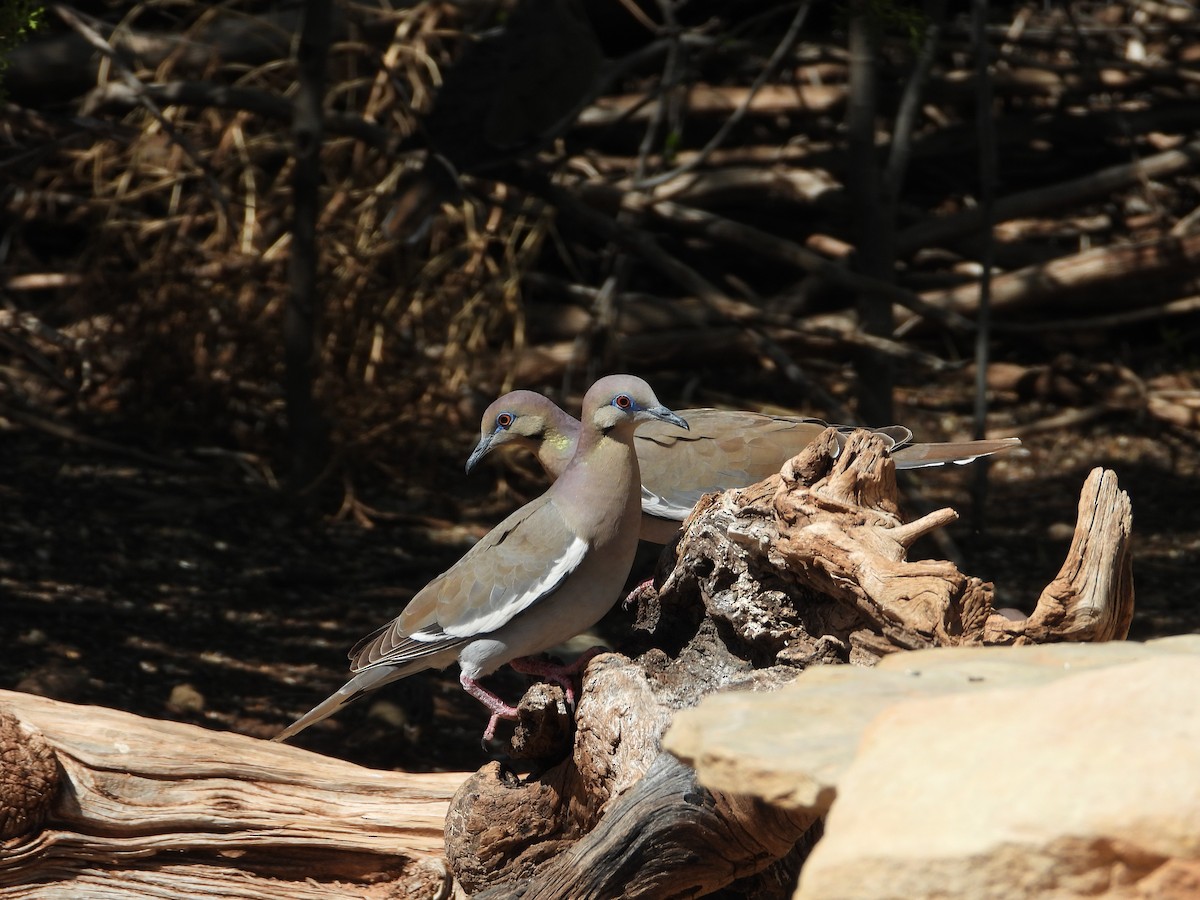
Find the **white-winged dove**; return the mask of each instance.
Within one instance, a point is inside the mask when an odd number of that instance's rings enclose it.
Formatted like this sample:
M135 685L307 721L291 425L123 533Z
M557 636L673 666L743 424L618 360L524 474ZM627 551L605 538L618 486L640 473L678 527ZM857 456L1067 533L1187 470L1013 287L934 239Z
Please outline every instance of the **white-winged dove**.
M686 433L656 424L639 430L634 441L642 480L642 539L658 543L670 542L697 501L706 493L749 486L778 471L782 465L830 426L823 420L711 409L681 410L691 429ZM514 391L494 401L483 415L480 440L467 462L467 472L490 450L507 442L532 450L551 478L559 477L573 453L580 427L577 421L544 396L530 391ZM891 456L898 470L965 463L1020 445L1019 438L962 442L912 443L912 432L901 426L871 429L891 442ZM847 437L854 429L849 426L833 426Z
M365 692L423 670L460 663L460 684L492 712L484 740L492 738L498 718L516 718L516 709L479 684L479 680L510 661L518 670L558 677L553 668L535 660L522 661L591 628L614 605L631 568L638 539L640 509L638 465L633 448L634 428L654 420L684 431L688 423L660 404L650 387L639 378L617 374L597 381L584 396L582 424L576 422L575 450L546 494L520 508L488 533L453 566L417 593L399 616L361 641L350 652L352 678L338 691L276 736L279 741L330 715Z

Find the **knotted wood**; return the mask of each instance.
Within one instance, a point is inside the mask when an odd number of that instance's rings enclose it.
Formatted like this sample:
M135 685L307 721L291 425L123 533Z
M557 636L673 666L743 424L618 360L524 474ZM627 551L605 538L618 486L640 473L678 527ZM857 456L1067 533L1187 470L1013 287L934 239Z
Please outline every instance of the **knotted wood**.
M918 538L958 517L946 508L905 524L900 517L895 473L881 440L857 432L840 452L832 429L772 477L748 489L705 497L693 512L678 543L664 554L657 591L644 594L638 618L651 646L633 659L609 653L589 665L569 757L524 780L495 763L468 780L453 801L447 827L447 854L455 875L471 896L539 898L698 897L734 883L741 897L789 897L796 869L820 830L818 820L699 786L693 773L660 753L660 739L672 713L717 690L768 690L788 681L807 665L851 662L870 665L887 653L932 646L1124 638L1133 609L1128 501L1111 472L1094 471L1085 486L1077 535L1063 573L1044 591L1034 615L1017 623L992 609L993 586L943 561L908 561L905 553Z

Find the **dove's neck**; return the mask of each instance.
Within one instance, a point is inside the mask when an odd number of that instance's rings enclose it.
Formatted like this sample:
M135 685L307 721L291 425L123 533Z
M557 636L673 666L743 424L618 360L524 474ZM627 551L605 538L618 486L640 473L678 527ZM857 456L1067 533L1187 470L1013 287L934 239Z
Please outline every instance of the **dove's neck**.
M626 530L632 530L635 544L641 510L640 474L633 444L633 427L625 423L606 432L591 428L582 428L571 463L553 489L565 492L571 501L568 506L573 517L578 517L577 526L583 528L576 533L594 534L596 541L602 542L615 539Z
M542 439L535 450L542 466L555 479L562 476L572 459L576 451L582 427L579 421L556 406L547 415Z

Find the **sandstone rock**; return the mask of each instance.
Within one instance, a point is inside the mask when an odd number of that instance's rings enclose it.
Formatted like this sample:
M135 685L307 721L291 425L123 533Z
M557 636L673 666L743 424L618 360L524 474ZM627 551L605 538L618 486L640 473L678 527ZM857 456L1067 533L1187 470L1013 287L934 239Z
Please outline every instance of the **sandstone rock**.
M867 730L856 758L839 781L837 799L826 821L826 832L802 870L797 900L1054 897L1198 897L1200 887L1200 656L1165 653L1141 661L1083 671L1045 685L904 701L884 711Z
M1005 648L946 648L894 654L883 659L875 669L855 666L819 666L806 670L791 684L775 692L754 694L731 692L708 697L696 708L679 712L664 738L663 747L697 770L702 783L711 788L753 795L788 809L825 812L836 797L838 782L855 756L863 731L882 711L902 700L961 692L976 694L1017 686L1034 687L1089 668L1119 665L1166 654L1200 654L1200 636L1188 635L1145 643L1053 644ZM977 699L982 708L991 708L991 700Z
M1058 644L1009 648L953 648L894 654L875 667L823 666L807 670L791 684L771 693L727 693L707 698L698 708L678 713L663 746L696 768L705 786L755 796L790 810L829 810L825 835L803 868L797 898L823 900L861 898L1200 897L1200 634L1144 643Z

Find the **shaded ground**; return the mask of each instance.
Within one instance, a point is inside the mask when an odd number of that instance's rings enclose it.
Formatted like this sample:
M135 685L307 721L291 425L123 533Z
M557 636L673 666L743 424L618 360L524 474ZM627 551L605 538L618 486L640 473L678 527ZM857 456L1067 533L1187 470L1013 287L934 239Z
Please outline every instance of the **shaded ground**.
M448 565L508 508L538 491L537 481L520 472L497 487L496 476L511 470L497 462L479 478L463 479L460 465L474 439L466 430L447 439L462 452L403 482L372 488L373 525L301 515L232 459L205 456L172 470L31 430L0 430L0 592L8 651L0 660L0 687L268 737L343 682L346 649L395 614L411 594ZM1200 452L1193 436L1131 415L1116 414L1080 428L1054 430L1025 439L1029 452L994 464L985 535L971 531L968 470L924 475L911 489L915 507L951 504L964 518L948 532L962 554L962 570L996 582L999 605L1031 608L1040 590L1055 574L1069 544L1079 489L1092 465L1113 467L1134 505L1136 612L1131 637L1140 639L1200 629L1200 589L1192 575L1200 561ZM486 718L481 707L461 692L454 670L412 678L354 706L297 739L304 746L373 766L418 770L476 768L487 757L477 742ZM926 440L963 435L966 427L960 414L902 405L898 416ZM633 616L617 607L600 630L618 649ZM510 674L493 682L501 693L516 699L524 682ZM1041 412L1027 405L1002 412L1014 421L1028 421ZM944 547L917 547L914 556L943 556ZM640 559L644 575L655 555L647 550Z

